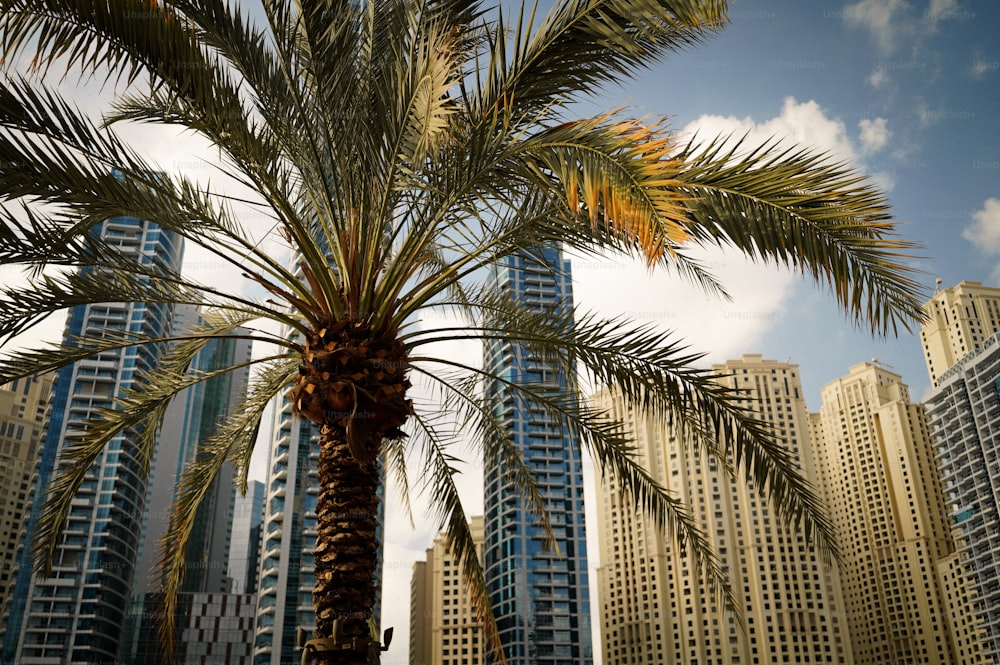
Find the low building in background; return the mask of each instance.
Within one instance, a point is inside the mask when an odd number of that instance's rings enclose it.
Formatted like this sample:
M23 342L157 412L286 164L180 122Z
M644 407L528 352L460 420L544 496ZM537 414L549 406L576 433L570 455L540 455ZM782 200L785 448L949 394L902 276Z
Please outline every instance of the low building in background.
M411 580L411 606L409 657L409 665L484 665L486 661L482 622L477 618L461 567L451 554L446 538L442 533L426 553L426 561L415 563ZM471 517L470 528L481 562L483 561L483 517Z

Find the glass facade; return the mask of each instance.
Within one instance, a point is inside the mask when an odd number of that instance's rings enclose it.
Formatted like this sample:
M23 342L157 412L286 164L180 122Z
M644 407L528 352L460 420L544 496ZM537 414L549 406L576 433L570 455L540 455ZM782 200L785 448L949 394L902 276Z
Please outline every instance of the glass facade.
M972 611L979 624L979 642L986 662L1000 662L1000 532L997 528L997 517L1000 512L1000 378L1000 335L985 338L980 348L968 353L959 362L937 377L937 387L926 402L931 430L934 436L945 490L953 520L958 550L962 557L967 586L973 591Z
M491 602L508 662L512 665L586 665L592 662L592 652L582 466L579 450L562 425L503 382L567 392L572 378L555 363L543 361L524 345L503 340L486 344L486 367L503 379L488 386L489 402L537 482L555 536L556 548L545 547L545 534L536 517L518 496L516 488L498 465L486 464L485 527L485 575ZM538 312L566 312L573 307L570 266L557 248L547 248L507 258L491 275L496 288Z
M315 627L312 599L314 572L312 555L316 537L316 498L318 494L317 464L318 460L318 434L311 422L293 416L291 401L285 397L279 405L275 418L265 495L253 660L255 665L263 665L298 662L299 654L295 649L297 628L301 627L311 632Z
M84 481L72 505L49 578L32 574L29 548L22 548L13 601L8 609L2 661L22 663L84 663L117 661L127 613L137 554L147 481L130 441L137 433L127 430L110 441ZM145 345L98 354L61 371L54 392L51 416L42 453L37 491L28 527L29 538L63 446L98 409L111 407L115 398L132 385L136 372L152 368L165 349L160 345ZM161 338L171 330L172 309L164 304L110 303L76 307L71 311L66 328L67 335L96 334L101 330L127 330ZM182 253L182 239L156 225L131 217L118 217L96 226L94 232L129 256L150 266L179 271Z

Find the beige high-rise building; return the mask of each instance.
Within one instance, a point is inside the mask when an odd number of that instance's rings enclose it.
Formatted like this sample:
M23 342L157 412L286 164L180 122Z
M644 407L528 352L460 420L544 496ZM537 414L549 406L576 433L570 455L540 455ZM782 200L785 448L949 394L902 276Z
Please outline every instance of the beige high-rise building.
M482 633L483 625L476 615L460 565L451 554L446 536L442 534L435 539L433 546L426 551L426 561L415 563L411 580L410 630L409 665L481 665L485 663L485 646ZM470 519L470 529L481 563L483 560L483 517L477 516Z
M46 422L47 408L53 380L52 373L17 380L0 388L0 614L6 601L8 587L11 581L24 518L29 513L33 477Z
M955 551L940 476L922 404L913 403L899 375L868 362L851 367L848 375L826 385L822 391L822 405L817 424L819 443L817 447L824 499L845 559L841 577L852 647L857 665L882 665L889 663L950 665L964 662L961 655L967 651L959 642L949 622L947 583L953 578L948 565L938 569Z
M604 665L759 665L785 663L853 664L836 573L793 528L786 527L759 492L740 477L733 481L715 462L700 455L691 442L680 440L665 422L657 421L628 407L605 389L593 397L593 404L624 424L638 447L638 457L653 477L690 508L726 566L745 619L746 633L741 631L733 614L727 613L670 536L636 511L635 504L612 477L598 479L600 564L597 574ZM807 479L817 479L809 442L809 424L797 365L761 359L761 355L746 355L715 368L728 373L725 384L748 390L748 403L776 427L779 438L796 456Z
M985 286L975 281L964 281L953 287L936 291L932 298L924 307L929 319L921 327L921 342L932 385L937 386L939 377L967 354L980 348L982 341L1000 330L1000 289Z

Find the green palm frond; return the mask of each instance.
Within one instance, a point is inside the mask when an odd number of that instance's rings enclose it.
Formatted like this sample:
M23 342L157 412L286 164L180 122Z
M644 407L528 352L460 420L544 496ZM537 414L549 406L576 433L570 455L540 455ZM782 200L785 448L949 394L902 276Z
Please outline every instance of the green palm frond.
M702 146L691 141L677 156L684 164L678 177L684 190L691 193L690 215L698 242L733 246L748 256L793 267L827 285L855 323L868 322L876 335L897 334L923 319L922 303L925 293L904 262L916 257L917 245L897 237L888 205L880 191L855 171L825 155L780 146L776 141L745 151L741 140L729 147L725 135Z
M138 463L142 473L148 475L163 418L170 403L181 391L208 380L256 363L267 362L267 358L249 363L230 366L207 372L185 372L184 368L196 351L208 341L199 339L188 345L175 345L153 374L140 374L132 388L114 398L114 407L95 409L93 418L81 425L79 432L68 435L58 461L58 468L49 485L48 496L34 536L34 545L40 569L48 573L59 540L54 536L62 532L73 499L98 458L113 439L127 433L130 454ZM219 333L214 339L233 338Z
M683 195L679 193L677 175L678 164L671 160L672 139L656 124L646 126L637 121L613 120L614 113L584 121L566 123L540 133L523 142L519 149L530 156L526 161L547 182L551 177L564 189L569 215L587 219L593 227L602 226L614 234L620 234L625 242L638 248L652 266L685 241L689 235L681 224Z
M643 466L636 461L634 442L621 436L621 424L608 419L606 414L584 407L579 423L585 425L581 430L593 458L598 462L602 476L610 473L617 479L630 499L634 501L642 514L651 517L658 526L673 536L679 547L694 559L694 569L699 571L709 583L726 609L732 612L742 627L743 623L742 606L733 588L726 567L719 558L697 518L691 513L690 506L673 496L655 480Z
M497 384L521 397L524 403L541 410L543 419L551 420L555 429L565 429L571 441L577 442L579 456L585 448L599 464L602 474L612 472L643 512L653 518L656 524L673 534L679 545L695 559L697 568L705 573L727 608L740 615L740 608L727 576L710 543L685 504L669 494L637 461L633 442L622 436L620 423L608 420L605 415L577 402L563 391L511 382L481 370L438 358L421 358L423 363L459 369L477 376L478 380ZM487 404L477 404L470 396L474 391L449 388L455 399L463 402L478 417L477 440L486 440L484 460L487 465L502 463L506 466L515 465L513 469L508 468L520 497L527 500L527 508L540 518L551 542L555 542L541 496L531 470L523 465L521 453L512 447L508 434L490 411ZM490 454L488 441L493 437L501 447L494 455Z
M475 396L481 393L483 372L457 362L436 358L414 356L413 361L415 371L438 385L445 394L444 402L448 411L455 414L458 427L462 430L471 426L476 450L481 452L485 467L502 469L502 476L515 490L527 509L537 517L547 545L558 548L542 493L533 472L525 463L522 454L511 441L509 433L483 400ZM430 367L439 366L452 373L443 375L438 372L422 368L421 363ZM535 391L523 390L530 395L535 395ZM509 383L519 389L524 387Z
M4 0L0 39L5 64L0 84L0 264L27 270L29 285L4 287L0 296L0 340L30 330L48 315L85 306L140 303L202 306L202 324L168 337L113 330L78 336L48 348L7 352L0 363L0 383L139 345L163 348L156 365L88 423L75 423L42 520L39 561L50 560L72 496L107 443L122 435L139 466L148 468L161 415L178 392L234 368L198 372L191 361L210 341L238 336L275 345L284 355L255 360L249 392L185 472L161 550L167 644L196 510L223 464L231 461L244 491L261 414L271 397L317 392L348 409L320 409L329 446L339 431L356 433L359 400L395 394L391 416L412 423L408 438L395 426L372 436L409 509L407 460L419 458L421 487L447 532L496 655L503 658L484 580L454 479L461 466L452 446L468 433L486 463L501 470L552 537L540 484L490 404L493 389L536 407L622 485L634 502L683 543L729 607L736 607L734 593L695 516L643 469L622 426L583 402L580 385L607 386L633 407L675 428L690 454L715 458L726 472L765 491L781 516L801 526L820 547L835 551L826 519L795 458L720 373L696 368L705 360L668 333L564 307L537 313L495 291L487 271L541 247L560 246L578 256L630 255L700 285L707 294L725 297L725 288L693 252L703 246L730 246L751 258L794 268L831 289L849 317L883 335L910 328L921 316L921 292L907 263L917 248L896 236L884 195L845 165L773 142L755 149L727 137L678 145L661 118L634 119L622 107L586 119L567 119L570 103L710 36L727 22L723 0L560 0L543 16L538 4L513 9L468 0L268 0L255 9L222 0ZM232 279L208 284L132 258L98 236L99 225L118 216L153 222L230 271ZM215 152L210 180L163 172L124 140L117 127L124 122L172 127L207 140ZM440 353L438 343L471 340L520 346L570 379L565 391L523 384ZM110 79L117 99L98 121L44 81L50 69ZM434 399L411 405L405 372L394 372L394 385L362 385L392 353L395 365L431 384ZM464 321L425 331L416 323L421 314L445 312ZM342 372L370 347L384 355ZM265 332L274 323L298 336L291 340ZM294 262L269 252L276 243ZM230 183L248 194L231 197Z
M507 104L516 105L518 115L532 123L548 108L559 108L581 95L635 74L637 70L648 67L667 54L701 42L726 22L726 3L714 1L668 0L575 0L556 4L534 31L524 24L534 22L536 3L529 15L518 20L514 41L508 54L507 26L498 23L492 41L495 46L489 61L493 66L485 83L482 102L483 110Z
M386 439L383 443L382 453L386 470L397 487L399 500L412 528L416 526L410 497L411 491L411 485L407 468L407 444L406 437L397 437L390 439Z
M587 381L612 388L655 417L666 419L677 427L680 435L703 443L700 449L718 456L725 467L742 469L746 478L767 486L769 498L779 514L791 523L800 525L804 534L824 550L835 553L837 549L831 527L811 486L799 473L797 461L775 440L773 428L740 405L740 393L721 384L718 372L694 368L703 355L689 352L669 334L648 326L635 326L623 319L605 319L577 311L532 312L504 295L483 291L475 303L486 315L488 324L412 332L412 347L454 339L494 339L524 345L550 366L564 366L568 371L578 367ZM728 443L722 447L711 441L715 437ZM537 394L532 397L551 403L545 395ZM572 414L564 416L567 423L575 422ZM510 384L511 390L525 390Z

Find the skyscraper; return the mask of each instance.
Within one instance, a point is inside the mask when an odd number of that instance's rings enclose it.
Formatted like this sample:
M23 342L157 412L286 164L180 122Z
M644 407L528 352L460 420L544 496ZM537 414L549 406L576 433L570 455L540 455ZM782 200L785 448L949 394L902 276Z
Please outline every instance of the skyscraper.
M130 655L138 663L161 663L161 650L157 622L149 620L159 612L160 599L157 563L160 558L160 541L169 526L169 513L180 477L187 465L197 457L204 442L214 435L225 418L233 412L245 394L249 378L250 343L248 339L220 338L206 344L189 363L191 371L207 373L234 366L238 369L215 376L182 391L172 400L165 415L149 480L135 581L132 590L132 604L127 631ZM228 575L230 540L234 524L235 493L232 463L225 463L212 484L197 512L188 544L182 594L204 593L226 594L232 591L232 582ZM184 305L175 308L174 335L181 336L202 320L196 307ZM188 617L179 614L176 623L179 639ZM181 610L194 608L190 598L177 604ZM178 639L178 658L185 657L185 644ZM238 327L233 334L244 335L249 331ZM240 601L233 600L227 606L238 607Z
M877 665L902 662L931 665L948 665L961 662L954 627L950 625L945 582L938 573L938 565L955 552L939 472L922 404L912 402L900 376L868 362L852 366L848 375L826 385L822 391L822 406L816 424L820 439L818 449L823 495L845 560L841 578L856 665Z
M623 423L637 446L637 459L670 494L688 505L727 570L747 628L742 632L733 614L725 610L716 594L673 538L642 513L614 477L598 479L598 516L601 563L598 573L603 659L606 665L684 664L715 665L799 663L852 664L837 572L798 532L780 519L759 490L744 480L740 470L735 480L713 460L699 454L695 442L683 440L669 424L632 408L607 389L592 398L593 405ZM712 368L727 375L722 383L744 391L744 404L773 425L784 446L794 455L804 476L815 484L818 474L813 455L808 416L797 365L762 359L761 355L748 355Z
M259 571L262 525L264 514L264 483L260 481L250 480L245 496L237 496L235 505L229 561L229 576L232 580L234 592L256 594Z
M1000 336L992 335L979 342L979 348L963 355L953 366L937 375L934 390L927 402L930 426L936 442L949 509L955 526L956 542L965 576L971 591L972 612L979 623L979 642L987 663L1000 663L1000 487L1000 347Z
M939 376L957 363L962 357L980 347L982 341L1000 331L1000 289L982 286L981 282L963 281L954 287L937 291L924 308L929 319L921 326L921 341L932 385L936 386Z
M451 553L445 535L441 534L435 540L432 547L426 550L426 561L415 562L411 582L410 643L409 665L485 665L485 648L482 632L482 623L476 615L460 564ZM481 561L483 553L483 517L471 517L470 531Z
M8 586L12 583L15 557L24 527L24 517L29 513L34 473L46 422L47 409L54 374L48 373L17 380L0 388L0 616L6 601Z
M94 464L72 504L49 577L33 574L27 547L21 552L14 602L9 606L2 659L22 664L114 662L118 660L136 562L147 482L126 431L112 439ZM28 528L30 535L64 443L99 409L112 407L114 398L132 386L137 372L151 370L164 349L159 345L141 345L117 351L106 351L61 370L56 384L39 472L39 489ZM172 308L158 303L107 303L72 308L66 327L66 336L97 335L107 329L137 331L151 338L168 336L172 323ZM151 223L130 217L117 217L97 225L93 232L134 259L155 268L179 271L182 253L182 238Z
M265 492L254 648L254 665L277 665L298 661L296 634L298 627L311 631L316 629L312 593L315 582L313 558L316 536L316 503L318 495L318 432L307 419L295 417L292 411L292 401L286 396L279 402L274 416Z
M592 662L592 654L582 468L577 445L553 418L499 381L487 387L492 411L499 416L514 446L521 452L525 464L533 470L559 550L545 548L545 533L532 513L519 498L511 479L496 465L487 465L485 475L485 580L508 662L512 665L585 665ZM509 257L495 268L491 277L495 288L537 312L565 312L573 308L570 266L559 249L550 247ZM523 345L497 339L487 345L485 362L488 369L511 383L567 392L572 379L559 367L545 362Z

